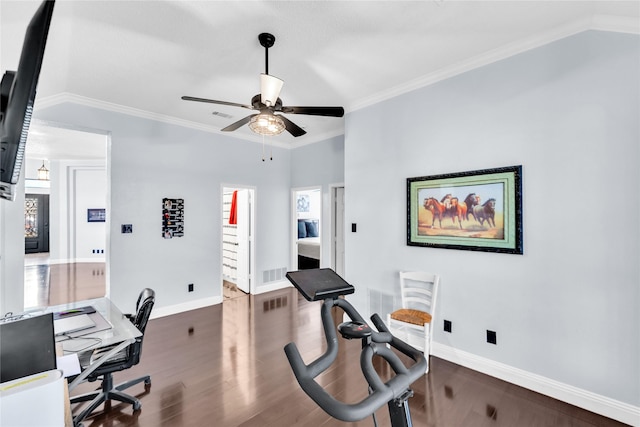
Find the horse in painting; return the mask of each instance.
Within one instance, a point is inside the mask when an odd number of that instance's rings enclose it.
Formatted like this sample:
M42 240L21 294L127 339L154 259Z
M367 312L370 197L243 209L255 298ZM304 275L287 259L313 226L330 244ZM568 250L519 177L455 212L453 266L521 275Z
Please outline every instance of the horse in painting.
M451 205L447 212L449 212L453 222L455 223L454 217L458 219L460 229L462 229L462 221L467 218L467 206L465 202L460 202L457 197L452 197L450 201Z
M480 203L480 196L476 195L476 193L471 193L469 194L468 194L464 201L465 204L467 209L466 218L467 221L469 221L469 216L473 216L473 217L477 222L478 220L473 211L474 207Z
M431 197L425 199L423 205L425 209L431 212L432 216L432 221L431 228L433 228L435 223L436 219L438 220L441 228L441 222L444 215L445 210L446 210L444 205L436 199Z
M474 216L480 223L481 226L484 222L486 220L489 227L495 227L495 208L496 200L493 198L487 200L484 204L475 206L473 208L473 212Z
M424 208L430 211L432 215L432 221L431 228L433 228L436 220L437 219L439 223L439 227L442 228L442 220L447 217L451 217L452 222L455 226L456 219L458 218L459 226L462 230L462 220L466 212L466 204L463 208L456 197L451 197L449 194L449 197L445 196L442 201L446 200L447 204L443 203L432 197L430 197L424 200Z

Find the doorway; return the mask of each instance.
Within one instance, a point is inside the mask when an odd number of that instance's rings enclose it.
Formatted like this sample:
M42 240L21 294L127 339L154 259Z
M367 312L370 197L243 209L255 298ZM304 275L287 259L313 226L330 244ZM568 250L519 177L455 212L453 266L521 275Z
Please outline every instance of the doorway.
M298 270L319 268L322 260L322 196L321 187L310 187L306 188L292 189L292 205L293 231L292 235L294 239L292 246L292 260L291 265Z
M25 194L25 254L44 253L49 252L49 194Z
M223 185L222 190L222 257L222 293L224 300L254 293L254 263L255 189L253 188L230 185Z

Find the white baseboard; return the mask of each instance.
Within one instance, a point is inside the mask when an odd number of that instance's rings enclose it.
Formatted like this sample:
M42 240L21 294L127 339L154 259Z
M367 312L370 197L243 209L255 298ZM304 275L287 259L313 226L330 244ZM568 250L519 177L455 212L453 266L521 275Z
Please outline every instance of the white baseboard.
M640 407L635 406L554 380L460 350L433 341L431 354L454 363L537 392L618 421L634 426L640 426Z
M97 257L95 258L87 258L65 259L49 259L47 263L50 265L66 264L81 263L106 263L106 257Z
M97 257L95 258L77 258L72 262L77 263L106 263L106 258L104 257Z
M272 282L266 285L259 286L255 291L255 295L264 293L282 289L288 287L292 287L291 283L290 282L286 280L281 280L283 281Z
M206 307L222 303L224 297L220 296L200 299L179 304L157 308L154 307L150 318L153 319L197 309Z
M223 302L223 296L217 296L215 297L205 298L187 302L158 308L154 307L151 316L152 319L166 316L180 313L213 305L219 304ZM261 286L257 288L255 294L260 294L277 290L292 286L290 282L286 281L277 281L279 282L274 282Z

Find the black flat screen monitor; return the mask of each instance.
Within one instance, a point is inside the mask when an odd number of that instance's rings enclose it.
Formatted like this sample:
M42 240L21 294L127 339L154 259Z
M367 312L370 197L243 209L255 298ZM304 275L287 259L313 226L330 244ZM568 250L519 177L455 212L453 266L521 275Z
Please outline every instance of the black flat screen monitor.
M56 369L56 361L53 313L11 321L0 321L0 383L2 383L38 373Z
M32 114L38 80L40 72L54 4L53 0L43 2L35 13L27 27L17 71L6 71L0 83L0 198L14 201L16 193L16 188L24 161L26 142Z

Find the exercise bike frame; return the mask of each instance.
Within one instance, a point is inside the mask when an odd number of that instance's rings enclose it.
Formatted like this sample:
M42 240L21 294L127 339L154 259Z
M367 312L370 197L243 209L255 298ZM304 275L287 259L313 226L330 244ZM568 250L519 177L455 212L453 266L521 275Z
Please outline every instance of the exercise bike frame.
M336 359L338 352L338 339L330 310L336 306L340 307L353 322L368 325L351 304L345 300L334 295L325 299L321 309L321 314L327 347L325 353L307 365L303 361L294 342L285 345L284 350L298 382L303 390L326 412L333 417L343 421L350 422L361 420L373 414L384 405L388 403L392 427L408 427L412 425L407 399L413 395L409 386L424 374L426 367L426 360L421 352L393 336L377 314L372 315L371 319L378 332L371 330L370 336L363 340L363 347L360 358L361 369L370 389L370 394L360 402L353 404L347 404L336 399L324 390L315 380L317 376L329 368ZM387 361L396 375L386 382L381 379L373 366L372 359L376 354ZM416 362L408 369L389 346L403 353Z

